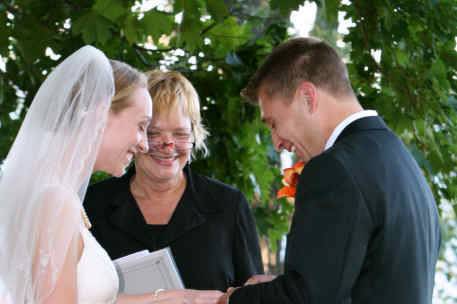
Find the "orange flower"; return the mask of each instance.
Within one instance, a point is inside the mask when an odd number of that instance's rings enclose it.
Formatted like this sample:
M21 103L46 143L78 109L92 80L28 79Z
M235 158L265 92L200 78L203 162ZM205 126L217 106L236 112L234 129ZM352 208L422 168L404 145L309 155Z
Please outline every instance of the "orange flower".
M279 189L277 193L277 197L278 199L284 197L295 197L296 189L295 187L294 187L285 186L280 189Z
M303 161L301 161L294 164L292 168L288 168L284 169L283 174L282 182L284 185L277 193L277 198L279 199L285 197L290 201L290 199L294 199L296 192L296 188L298 181L299 176L304 168L305 164Z

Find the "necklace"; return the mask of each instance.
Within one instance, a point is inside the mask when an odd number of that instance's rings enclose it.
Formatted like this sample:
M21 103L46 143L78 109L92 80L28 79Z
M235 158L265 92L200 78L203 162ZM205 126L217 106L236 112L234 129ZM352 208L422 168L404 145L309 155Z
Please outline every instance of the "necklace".
M81 210L81 214L83 221L83 222L87 229L91 229L92 225L86 212L85 211L85 210L82 206Z

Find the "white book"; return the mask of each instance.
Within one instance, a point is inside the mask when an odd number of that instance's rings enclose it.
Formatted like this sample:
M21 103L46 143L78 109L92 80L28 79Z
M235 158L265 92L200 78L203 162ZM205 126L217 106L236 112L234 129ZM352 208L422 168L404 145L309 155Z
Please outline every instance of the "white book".
M132 294L130 295L138 294L151 293L158 289L183 289L185 288L180 276L169 247L157 251L151 252L146 250L140 251L127 256L122 257L113 261L119 276L119 293Z

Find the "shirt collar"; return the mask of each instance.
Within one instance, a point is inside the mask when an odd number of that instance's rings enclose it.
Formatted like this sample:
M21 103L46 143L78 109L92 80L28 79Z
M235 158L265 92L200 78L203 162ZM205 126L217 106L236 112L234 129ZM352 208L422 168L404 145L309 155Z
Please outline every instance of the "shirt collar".
M377 112L373 110L363 110L350 115L337 125L328 139L325 146L324 150L331 148L334 144L339 135L342 133L345 128L353 122L359 119L372 116L378 116Z

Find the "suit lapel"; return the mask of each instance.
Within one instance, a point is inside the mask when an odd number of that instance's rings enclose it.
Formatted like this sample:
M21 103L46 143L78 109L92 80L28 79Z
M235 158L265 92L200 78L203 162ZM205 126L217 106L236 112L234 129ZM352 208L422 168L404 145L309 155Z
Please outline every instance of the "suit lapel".
M201 225L206 222L206 217L199 207L199 196L195 188L194 181L189 166L187 166L183 169L187 180L187 185L184 193L169 223L162 240L163 244L169 244L189 231Z

